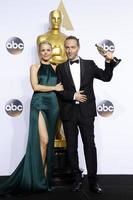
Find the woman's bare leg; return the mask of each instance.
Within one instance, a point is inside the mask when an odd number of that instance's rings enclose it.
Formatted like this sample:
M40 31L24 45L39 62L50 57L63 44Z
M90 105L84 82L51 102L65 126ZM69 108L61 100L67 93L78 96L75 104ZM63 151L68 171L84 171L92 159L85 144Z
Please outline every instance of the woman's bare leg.
M45 170L44 168L45 176L47 172L47 168L45 160L46 160L47 145L48 143L48 134L45 120L40 110L39 114L38 121L39 134L40 138L40 146L42 158L43 164L45 164Z

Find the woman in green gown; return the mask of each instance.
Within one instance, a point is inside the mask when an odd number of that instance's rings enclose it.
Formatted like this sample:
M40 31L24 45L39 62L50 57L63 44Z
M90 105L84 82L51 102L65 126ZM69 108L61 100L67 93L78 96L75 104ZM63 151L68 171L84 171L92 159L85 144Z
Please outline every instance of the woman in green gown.
M13 193L17 191L25 192L46 191L51 191L51 187L53 163L54 140L55 134L56 124L58 117L59 109L56 95L56 91L62 91L63 87L61 83L56 84L57 79L55 71L57 67L49 63L52 55L52 47L49 42L45 41L39 45L40 64L36 64L31 66L30 71L30 78L32 87L34 91L31 101L30 109L29 132L26 153L22 160L16 169L4 182L0 184L0 195L9 193Z

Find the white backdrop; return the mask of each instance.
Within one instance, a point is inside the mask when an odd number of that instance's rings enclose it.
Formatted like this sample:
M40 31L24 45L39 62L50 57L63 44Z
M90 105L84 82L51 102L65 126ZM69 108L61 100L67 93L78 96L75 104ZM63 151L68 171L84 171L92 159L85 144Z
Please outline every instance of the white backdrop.
M96 80L94 84L97 101L97 104L104 100L108 100L112 102L114 106L114 110L113 114L107 117L98 116L95 121L95 139L97 147L98 157L98 174L133 174L133 145L132 116L133 110L132 106L133 98L133 91L132 87L133 83L132 50L133 42L132 38L133 32L133 27L131 21L133 17L133 4L131 0L120 0L116 1L112 0L81 0L75 1L63 0L63 3L69 16L74 29L73 31L68 31L63 27L61 31L68 35L72 34L79 37L81 45L80 56L86 59L93 59L99 67L104 68L104 59L98 53L95 47L95 43L102 41L104 39L110 39L115 45L115 55L123 60L114 71L114 75L111 82L106 83ZM38 62L36 47L36 40L37 36L48 31L49 23L49 12L58 8L60 0L31 0L27 1L9 0L5 0L0 2L0 84L0 175L5 175L10 174L16 167L22 158L25 152L28 133L29 112L29 108L32 91L29 79L29 70L31 64ZM24 44L24 50L19 54L12 54L7 51L6 46L6 41L14 36L20 38ZM23 110L21 114L15 117L9 116L5 110L6 103L12 99L17 99L23 104ZM79 138L80 165L85 171L85 166L81 139Z

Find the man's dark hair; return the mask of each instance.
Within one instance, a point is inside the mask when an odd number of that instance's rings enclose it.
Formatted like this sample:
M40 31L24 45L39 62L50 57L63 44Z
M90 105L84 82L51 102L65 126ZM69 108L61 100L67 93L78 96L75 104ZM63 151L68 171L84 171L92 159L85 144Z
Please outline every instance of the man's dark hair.
M72 39L76 41L77 43L78 48L80 46L79 39L77 37L73 36L69 36L67 37L66 38L64 44L65 44L67 40L71 40Z

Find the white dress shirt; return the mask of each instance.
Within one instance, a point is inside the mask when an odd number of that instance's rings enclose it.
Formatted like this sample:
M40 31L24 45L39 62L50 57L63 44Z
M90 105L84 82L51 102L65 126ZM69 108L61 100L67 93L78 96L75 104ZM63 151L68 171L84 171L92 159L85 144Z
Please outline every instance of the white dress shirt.
M78 90L79 92L80 86L80 62L78 63L74 63L71 65L72 64L68 64L70 65L70 69L74 84L77 92ZM79 103L77 100L76 103Z

